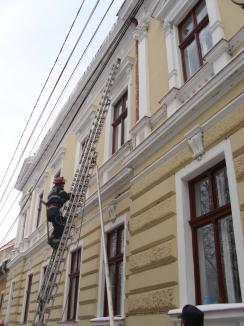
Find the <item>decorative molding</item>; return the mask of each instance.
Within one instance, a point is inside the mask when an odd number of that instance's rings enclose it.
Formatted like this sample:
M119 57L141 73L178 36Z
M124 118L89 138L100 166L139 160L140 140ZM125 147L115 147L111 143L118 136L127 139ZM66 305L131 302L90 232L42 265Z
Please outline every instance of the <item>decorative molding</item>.
M155 268L156 266L160 266L169 264L177 260L177 256L176 243L173 242L176 240L169 240L171 241L164 242L157 245L142 252L132 255L130 255L129 264L129 268L132 273L135 273L140 272L146 270Z
M103 200L107 199L111 194L116 192L120 189L121 189L126 183L127 185L132 177L133 170L130 168L124 168L120 171L106 183L101 187L101 196ZM88 211L93 208L97 203L97 192L94 192L86 201L86 203L85 210Z
M230 61L226 67L213 77L187 101L181 105L177 111L171 116L159 127L152 133L138 146L129 154L124 163L126 167L136 167L144 161L154 153L170 139L176 135L188 125L192 121L204 112L210 107L230 89L244 78L244 51L243 51ZM168 153L163 156L165 161L165 155L171 155L186 145L186 140L184 140L176 145L175 149L171 149ZM233 108L240 99L235 99L219 112L225 111L224 114ZM154 168L161 162L161 158L158 161L151 165L150 169ZM141 177L149 172L145 169L140 175Z
M177 306L177 300L176 302L177 295L177 286L172 287L168 287L151 291L145 293L141 293L133 295L129 294L128 300L128 304L129 314L144 314L158 313L167 312Z
M203 131L201 127L199 126L197 126L197 127L188 132L185 136L186 139L193 153L192 159L201 160L204 153L203 138Z
M134 39L139 41L140 42L146 37L148 32L149 26L149 25L148 21L144 21L138 25L133 33L133 35Z
M21 169L21 171L18 176L15 186L16 189L20 191L22 191L27 179L28 179L27 177L32 168L32 165L34 160L34 156L32 156L25 159Z
M242 326L244 323L244 303L228 303L226 304L217 304L199 305L197 306L200 310L204 312L204 325L208 326L213 325L223 325L225 324L229 326ZM182 309L173 309L168 312L168 314L172 323L180 323L178 316L182 313Z

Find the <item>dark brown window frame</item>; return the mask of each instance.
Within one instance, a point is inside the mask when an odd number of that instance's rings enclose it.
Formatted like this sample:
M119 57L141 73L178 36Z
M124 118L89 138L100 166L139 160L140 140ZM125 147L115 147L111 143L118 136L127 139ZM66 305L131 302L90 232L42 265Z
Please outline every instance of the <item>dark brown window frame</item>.
M28 281L26 289L26 294L24 310L23 323L27 323L28 317L29 308L30 300L31 291L33 276L33 274L29 274L28 277Z
M3 304L4 296L4 294L2 293L0 293L0 312L1 312Z
M76 320L77 310L78 299L79 283L80 273L81 253L81 249L80 247L75 250L71 252L70 268L69 279L68 302L67 300L67 315L66 317L67 321L74 321ZM71 288L74 287L75 291L75 295L74 302L71 296Z
M43 202L44 191L43 191L39 194L38 199L39 199L37 213L36 228L38 228L40 224L41 215L42 209L42 203L43 205L42 200Z
M118 291L117 293L119 278L119 265L124 263L124 252L122 248L120 246L121 240L121 236L124 236L124 224L122 224L107 233L107 246L108 264L109 266L113 264L114 265L115 263L116 267L116 273L115 271L116 277L116 282L115 289L116 287L115 298L115 302L113 302L114 315L120 316L116 312L122 308L117 306L118 302ZM112 235L115 231L116 235L116 254L115 256L111 258L110 255L110 239ZM103 283L105 283L104 292L104 303L103 316L109 316L108 305L106 286L106 282Z
M179 42L180 42L179 46L181 54L181 58L183 70L183 74L184 82L185 82L191 78L194 74L191 76L187 76L186 65L184 57L184 50L192 43L195 38L196 41L197 51L196 55L198 56L199 62L200 63L199 68L200 69L203 64L203 59L199 36L200 33L209 23L208 13L201 21L202 22L197 23L196 14L196 10L199 5L203 2L205 2L205 0L200 0L191 10L180 24L179 24L178 28L179 36ZM189 35L187 36L185 40L183 40L182 33L182 26L185 22L190 16L192 17L193 25L193 29Z
M225 286L224 277L221 259L220 239L220 235L218 221L232 213L231 208L231 204L229 203L217 208L216 187L214 177L215 173L222 169L222 168L226 167L225 161L222 161L195 178L189 182L190 210L191 218L189 222L192 230L192 238L193 252L194 268L196 296L196 304L202 304L201 299L200 269L199 266L198 243L197 242L197 230L198 228L209 224L213 225L214 231L214 236L216 259L217 274L219 295L219 303L227 303L227 296ZM210 199L211 197L210 211L207 213L200 216L196 216L195 198L194 185L198 182L207 177L210 182Z
M113 133L112 140L113 138L112 145L112 154L113 154L125 143L124 126L124 122L127 117L128 112L128 108L126 106L126 101L128 98L128 91L127 91L123 93L123 94L116 103L113 107L113 110L114 114L112 126L113 128ZM115 147L115 131L118 127L121 123L121 136L120 143L117 150ZM115 111L116 107L122 102L122 111L120 115L115 119Z

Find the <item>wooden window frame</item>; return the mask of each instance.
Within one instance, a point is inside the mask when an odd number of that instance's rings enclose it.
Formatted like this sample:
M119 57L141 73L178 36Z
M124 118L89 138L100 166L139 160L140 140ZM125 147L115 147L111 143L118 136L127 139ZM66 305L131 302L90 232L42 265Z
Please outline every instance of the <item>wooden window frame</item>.
M39 227L40 223L42 208L42 204L44 193L44 191L42 191L38 196L39 201L38 204L37 214L36 227L37 228Z
M203 2L205 2L205 0L200 0L191 10L179 25L178 27L179 37L179 42L180 42L179 46L181 54L182 65L183 69L183 74L184 82L185 82L191 78L194 74L190 76L187 76L186 65L184 57L184 51L195 39L196 41L197 51L196 55L198 56L199 62L199 69L203 64L203 59L199 36L200 33L209 23L208 13L199 23L197 23L196 14L196 10L199 5ZM189 17L192 17L193 27L193 29L189 35L183 40L182 33L182 26Z
M122 262L123 265L124 261L124 251L120 244L121 244L121 237L124 236L124 224L123 224L108 232L107 233L107 246L108 264L110 268L110 265L114 264L116 265L115 280L116 278L115 284L116 282L115 289L116 287L115 298L115 302L113 302L114 314L116 316L121 316L117 314L118 309L121 310L121 307L118 308L117 303L118 305L118 291L117 293L119 278L119 267ZM116 233L116 254L114 257L110 257L110 239L113 233ZM109 315L108 306L107 294L106 287L106 282L105 280L104 295L104 303L103 316L106 316L105 317Z
M68 297L67 308L67 315L66 317L67 321L76 321L77 311L78 296L79 286L80 271L81 255L81 248L77 248L77 249L71 252L70 266L69 281ZM71 297L71 289L74 285L75 290L75 294L74 303Z
M114 154L125 142L124 126L124 122L127 117L128 113L128 109L126 106L126 102L128 99L128 91L126 91L120 98L113 107L113 111L114 115L112 125L113 129L112 144L112 154ZM115 148L115 131L118 127L121 123L121 135L120 144L118 145L118 149ZM115 111L116 107L122 102L122 111L120 115L115 119Z
M31 291L33 276L33 274L29 274L28 277L28 281L26 289L26 294L24 310L23 321L23 323L27 323L28 317L29 308L30 300Z
M1 312L3 304L4 296L4 295L1 291L0 296L0 312Z
M225 287L224 275L223 270L221 259L220 236L218 221L227 216L232 215L231 206L230 202L227 204L220 207L217 206L216 185L214 177L217 172L226 166L225 161L222 161L195 178L189 182L190 210L191 218L189 222L192 230L193 259L194 263L195 286L196 292L196 304L202 304L201 295L201 290L199 260L197 237L197 232L198 228L207 225L213 225L214 234L215 252L216 262L217 276L219 296L219 303L227 303L227 295ZM196 213L194 185L198 182L204 178L208 178L210 182L210 211L200 216L196 216Z

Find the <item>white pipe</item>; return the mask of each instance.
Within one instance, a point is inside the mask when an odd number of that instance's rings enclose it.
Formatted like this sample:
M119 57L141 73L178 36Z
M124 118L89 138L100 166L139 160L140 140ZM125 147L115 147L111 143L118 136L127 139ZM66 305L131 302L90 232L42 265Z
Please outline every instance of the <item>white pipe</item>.
M105 268L106 289L107 293L108 305L110 324L110 326L114 326L114 314L112 301L111 286L109 274L109 270L107 254L105 239L104 226L103 216L101 200L100 187L98 171L98 168L96 164L97 187L100 215L101 233L102 237L103 255L104 262Z

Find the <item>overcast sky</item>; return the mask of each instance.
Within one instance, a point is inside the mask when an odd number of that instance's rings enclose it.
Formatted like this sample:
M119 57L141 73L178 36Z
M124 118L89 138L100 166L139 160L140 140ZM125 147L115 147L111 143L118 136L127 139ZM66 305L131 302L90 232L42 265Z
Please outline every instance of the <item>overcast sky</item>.
M83 0L0 0L0 131L1 149L0 172L0 184L2 179L39 94L74 18ZM13 187L23 160L22 159L16 170L15 167L32 130L57 78L75 43L89 15L97 0L85 0L84 5L58 63L32 118L28 128L5 180L0 189L0 244L11 224L18 214L18 201L9 212L9 208L18 194L15 190L6 201L7 192ZM63 77L50 102L38 128L33 135L29 146L25 152L24 157L25 158L36 151L36 147L32 150L35 141L47 117L51 111L61 91L101 18L109 5L110 0L101 0L87 30L78 45ZM76 83L79 79L96 51L116 20L116 14L124 0L115 0L111 8L109 16L105 20L91 47L84 57L69 87L46 128L45 132L50 128L50 124L60 109ZM13 172L15 174L8 191L4 191ZM6 240L10 240L15 234L13 230Z

